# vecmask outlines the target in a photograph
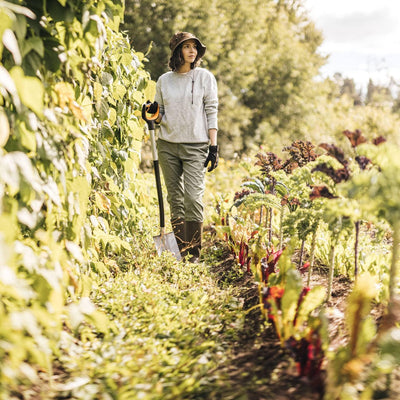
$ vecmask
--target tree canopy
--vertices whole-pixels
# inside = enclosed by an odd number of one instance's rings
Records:
[[[148,69],[155,80],[166,70],[170,52],[168,42],[173,33],[179,30],[194,32],[206,45],[207,49],[203,65],[215,73],[219,86],[220,108],[220,140],[224,155],[230,157],[236,152],[242,152],[253,146],[265,143],[273,134],[289,137],[305,134],[307,114],[312,111],[318,88],[314,79],[325,59],[317,52],[323,38],[305,12],[301,1],[249,0],[244,2],[239,0],[204,0],[173,2],[162,0],[126,0],[125,26],[136,50],[148,53]]]
[[[223,158],[232,158],[236,154],[246,154],[260,146],[269,147],[275,151],[291,140],[304,139],[320,142],[333,139],[341,141],[345,129],[358,129],[396,139],[399,120],[397,113],[399,100],[392,101],[387,90],[371,82],[365,100],[357,90],[353,80],[339,76],[329,79],[323,79],[319,70],[327,61],[327,56],[321,54],[319,48],[323,41],[323,35],[315,26],[304,6],[304,0],[188,0],[173,2],[165,0],[126,0],[125,18],[123,29],[127,31],[134,49],[146,54],[148,61],[146,67],[154,81],[168,69],[167,65],[170,54],[169,41],[174,32],[181,30],[192,32],[208,46],[202,65],[215,74],[219,89],[219,141]]]

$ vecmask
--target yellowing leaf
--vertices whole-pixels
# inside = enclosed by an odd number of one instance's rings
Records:
[[[95,200],[97,207],[102,211],[104,211],[110,214],[111,202],[104,194],[99,192],[95,192]]]
[[[58,82],[54,87],[54,89],[58,97],[59,102],[58,103],[61,108],[67,107],[71,102],[75,101],[75,97],[73,87],[69,83],[63,82]]]
[[[114,84],[113,91],[114,97],[117,99],[122,100],[126,92],[126,88],[122,85],[120,84],[116,84],[115,86]]]
[[[131,146],[131,150],[134,151],[140,152],[142,143],[138,140],[133,140]]]
[[[75,100],[75,94],[72,85],[68,83],[64,82],[58,82],[54,87],[54,89],[57,94],[60,106],[63,110],[65,107],[69,109],[74,116],[79,119],[86,121],[87,119],[83,109]]]
[[[125,66],[129,66],[132,63],[133,59],[132,55],[128,53],[123,53],[120,59],[120,63]]]
[[[75,100],[74,102],[70,103],[70,109],[73,115],[77,118],[81,120],[86,121],[86,118],[82,108]]]
[[[144,93],[146,100],[150,100],[152,103],[154,100],[154,99],[156,91],[156,82],[149,80],[147,85],[144,91]]]
[[[129,132],[133,139],[141,141],[143,137],[144,133],[143,128],[138,125],[137,121],[131,120],[127,123],[129,130]]]
[[[97,330],[100,332],[105,334],[109,332],[111,327],[112,327],[111,322],[105,313],[101,311],[97,310],[91,314],[89,318],[92,322]]]
[[[95,82],[93,86],[93,90],[94,98],[95,101],[99,101],[101,98],[103,90],[103,86],[98,82]]]
[[[82,112],[86,121],[89,121],[92,115],[93,107],[92,102],[89,96],[85,96],[81,104],[81,106]]]
[[[115,109],[111,107],[109,110],[108,120],[110,124],[110,126],[111,126],[115,123],[117,115],[117,113]]]
[[[132,94],[131,100],[136,102],[141,106],[144,101],[144,96],[142,92],[136,91]]]

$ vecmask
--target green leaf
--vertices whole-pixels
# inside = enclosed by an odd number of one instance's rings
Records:
[[[311,289],[306,295],[301,303],[297,313],[296,326],[301,326],[305,322],[306,322],[309,315],[313,311],[323,303],[326,297],[326,289],[321,286],[316,286]]]
[[[128,53],[123,53],[120,59],[120,63],[125,66],[130,66],[132,62],[133,59],[132,54]]]
[[[143,93],[139,91],[135,91],[132,95],[132,101],[136,102],[141,107],[145,100],[144,98],[144,94]]]
[[[96,103],[96,109],[98,113],[101,120],[106,120],[108,116],[109,106],[108,102],[104,99],[102,99]]]
[[[281,307],[283,318],[284,324],[288,324],[293,321],[296,313],[299,297],[302,289],[302,285],[301,278],[297,272],[297,271],[293,269],[289,269],[286,274],[285,291],[281,301]]]
[[[25,76],[23,71],[21,67],[16,66],[11,69],[10,75],[13,79],[22,103],[33,111],[40,116],[42,115],[43,109],[44,90],[43,85],[38,78]]]
[[[90,121],[92,116],[93,109],[93,105],[91,100],[89,96],[85,96],[81,102],[80,107],[81,105],[82,112],[84,117],[86,121]]]
[[[27,129],[25,122],[21,122],[18,126],[18,132],[20,136],[21,143],[25,148],[29,150],[29,151],[36,152],[36,140],[35,133]]]
[[[20,14],[17,14],[16,22],[15,20],[14,23],[14,28],[16,36],[20,43],[25,39],[27,28],[27,22],[26,17]]]
[[[34,51],[41,57],[44,57],[44,47],[42,39],[38,37],[33,37],[24,41],[21,47],[22,53],[23,57],[24,56],[33,50]]]
[[[90,314],[89,318],[92,322],[96,329],[100,332],[106,334],[110,332],[111,322],[105,313],[102,312],[98,310],[97,310]]]
[[[393,328],[386,333],[381,340],[379,346],[383,357],[392,358],[394,363],[400,364],[400,328],[396,327],[397,328]]]
[[[113,76],[109,73],[104,71],[101,77],[101,82],[103,86],[105,86],[112,85],[113,81]]]

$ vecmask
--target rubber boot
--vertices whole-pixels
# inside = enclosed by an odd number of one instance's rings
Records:
[[[185,241],[187,244],[186,254],[190,255],[189,262],[195,263],[199,263],[202,244],[203,222],[189,221],[185,221]]]
[[[185,223],[183,218],[177,218],[173,220],[171,218],[171,222],[172,228],[181,254],[183,257],[183,253],[185,246],[186,248],[185,236],[185,232],[184,227],[185,229]]]

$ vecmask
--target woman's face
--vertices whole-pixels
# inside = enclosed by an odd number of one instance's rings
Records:
[[[195,40],[188,40],[183,43],[182,48],[182,55],[185,63],[189,63],[190,64],[194,62],[197,56],[198,51],[197,50],[197,44]]]

